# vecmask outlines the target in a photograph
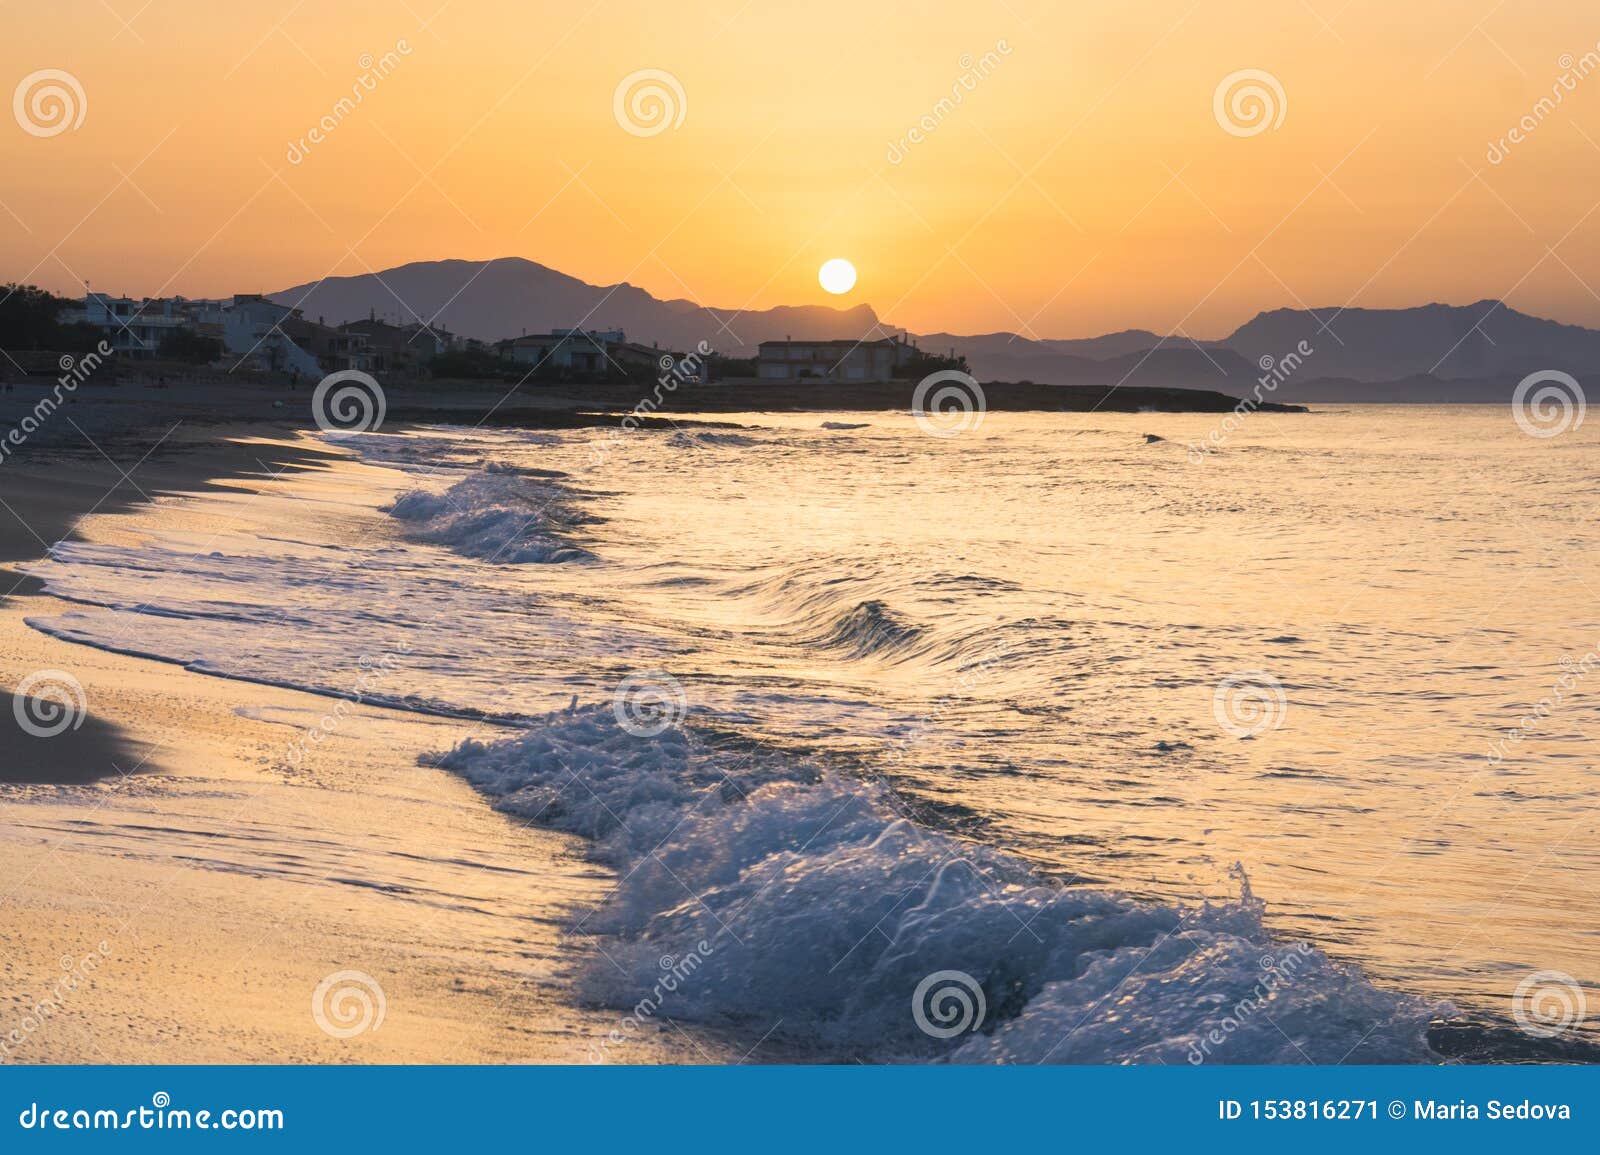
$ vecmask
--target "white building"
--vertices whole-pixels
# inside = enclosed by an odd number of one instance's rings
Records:
[[[758,351],[757,377],[764,380],[793,380],[821,378],[842,381],[884,382],[892,380],[896,369],[914,351],[914,347],[897,338],[884,338],[875,340],[777,341],[761,342]]]
[[[601,330],[585,330],[573,328],[557,330],[547,333],[526,335],[501,343],[515,362],[538,366],[548,365],[558,369],[582,373],[600,373],[605,371],[611,346],[625,344],[625,334],[621,329]]]
[[[278,328],[295,310],[254,294],[235,295],[230,305],[223,308],[221,316],[224,348],[231,359],[247,361],[253,367],[275,372],[297,372],[304,377],[319,378],[323,372],[317,358],[299,346]]]
[[[65,323],[85,323],[99,327],[106,332],[108,341],[117,354],[134,358],[150,358],[156,355],[163,340],[174,331],[192,323],[181,311],[181,303],[170,299],[155,299],[138,302],[126,297],[114,297],[104,293],[88,292],[81,308],[63,310],[59,320]]]
[[[63,323],[85,323],[101,328],[116,354],[133,359],[157,358],[162,342],[175,331],[185,328],[220,336],[225,355],[233,365],[243,362],[245,367],[276,372],[298,372],[303,376],[320,376],[322,371],[316,358],[293,341],[279,326],[295,311],[253,293],[222,300],[192,300],[181,297],[134,299],[89,291],[80,306],[63,310],[60,318]]]

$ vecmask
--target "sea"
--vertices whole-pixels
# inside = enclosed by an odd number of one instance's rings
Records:
[[[444,427],[305,434],[340,456],[264,483],[162,498],[30,567],[57,601],[29,624],[64,639],[346,700],[460,719],[460,744],[419,754],[419,763],[463,776],[512,819],[572,833],[617,879],[602,907],[573,912],[574,996],[650,1024],[695,1024],[831,1062],[1350,1063],[1592,1058],[1600,1038],[1600,764],[1599,421],[1542,437],[1505,406],[1319,406],[1307,413],[986,413],[944,429],[905,413],[688,413],[650,430],[630,422],[561,431]],[[314,747],[286,753],[314,775]]]

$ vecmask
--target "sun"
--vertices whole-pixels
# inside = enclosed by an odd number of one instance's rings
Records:
[[[824,262],[819,271],[819,282],[827,292],[837,295],[849,292],[855,285],[857,278],[856,269],[850,261],[842,258],[834,258]]]

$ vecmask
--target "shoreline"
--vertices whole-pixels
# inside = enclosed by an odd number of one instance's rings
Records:
[[[515,825],[459,777],[418,760],[468,736],[505,736],[505,728],[361,703],[355,720],[315,764],[283,766],[286,739],[328,713],[328,697],[277,685],[192,672],[179,664],[52,638],[24,625],[25,616],[60,612],[62,604],[31,588],[0,598],[1,688],[36,669],[69,669],[82,679],[90,709],[81,730],[30,742],[60,763],[30,784],[0,768],[0,801],[14,820],[0,840],[0,863],[14,915],[0,936],[12,965],[0,990],[0,1062],[160,1061],[145,1036],[152,1031],[186,1061],[313,1062],[582,1062],[628,1016],[574,1004],[569,974],[581,955],[560,930],[616,880],[574,837]],[[129,466],[156,448],[129,482],[93,448],[0,471],[0,496],[19,512],[39,505],[53,526],[71,527],[91,502],[90,537],[138,533],[144,501],[171,493],[263,491],[282,473],[321,470],[352,459],[339,450],[282,438],[284,427],[220,426],[176,432],[130,430],[100,443]],[[1429,1041],[1453,1062],[1594,1061],[1585,1045],[1528,1044],[1503,1023],[1457,1019],[1436,1024]],[[326,1036],[307,1010],[322,981],[349,972],[372,978],[384,993],[388,1028],[347,1041]],[[737,1061],[748,1041],[663,1021],[610,1055],[621,1063]],[[75,995],[56,1020],[12,1049],[6,1041],[70,956],[103,959],[88,993]],[[27,534],[0,535],[0,561],[38,556],[43,519]],[[97,784],[67,775],[87,761],[110,768]],[[241,1028],[252,1036],[245,1056],[228,1041]],[[779,1042],[753,1061],[783,1057]],[[176,888],[187,906],[165,911]],[[116,930],[109,939],[94,939],[96,925]]]
[[[291,755],[291,743],[329,713],[327,697],[229,679],[57,639],[25,625],[25,617],[58,614],[64,605],[9,568],[0,587],[0,685],[9,691],[40,671],[67,672],[83,696],[78,724],[48,738],[24,733],[8,708],[0,792],[0,871],[7,917],[0,924],[0,1062],[582,1063],[624,1016],[575,1003],[568,978],[585,947],[565,929],[609,890],[613,875],[585,859],[576,838],[513,823],[458,777],[421,760],[486,727],[360,703],[309,754]],[[314,471],[342,454],[283,438],[287,428],[214,423],[168,431],[171,408],[142,423],[96,422],[95,448],[39,444],[0,467],[0,566],[38,558],[57,537],[137,535],[150,501],[181,492],[270,490],[278,473]],[[630,1040],[612,1058],[629,1063],[726,1061],[742,1052],[709,1032],[662,1029]],[[343,1038],[344,1018],[367,999],[366,1028]]]
[[[453,424],[538,430],[616,426],[625,416],[639,428],[730,427],[732,423],[683,415],[765,412],[908,413],[917,382],[722,383],[515,384],[504,382],[439,380],[382,382],[386,405],[385,429],[392,431],[408,425]],[[27,459],[29,449],[60,445],[89,450],[85,438],[123,437],[139,430],[156,437],[168,427],[249,426],[288,435],[312,425],[312,387],[239,381],[220,384],[180,380],[166,386],[130,381],[115,385],[89,382],[20,449],[0,463],[0,473]],[[1050,385],[999,382],[982,384],[984,410],[992,412],[1085,413],[1229,413],[1243,403],[1259,413],[1310,412],[1305,406],[1271,401],[1253,402],[1222,392],[1174,387]],[[50,390],[47,381],[19,382],[11,393],[0,395],[0,432],[17,425]]]

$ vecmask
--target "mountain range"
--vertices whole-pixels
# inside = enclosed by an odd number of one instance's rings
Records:
[[[411,263],[375,273],[329,278],[268,294],[276,302],[300,307],[304,315],[336,324],[377,314],[404,323],[417,320],[485,341],[556,328],[623,329],[630,339],[676,350],[694,349],[702,339],[728,357],[752,356],[761,341],[868,338],[904,334],[928,351],[963,354],[979,380],[1029,381],[1043,384],[1176,386],[1246,392],[1268,373],[1277,379],[1271,396],[1286,401],[1504,401],[1517,381],[1535,370],[1558,369],[1584,379],[1600,375],[1600,331],[1529,316],[1494,300],[1393,309],[1278,309],[1261,313],[1223,339],[1199,340],[1135,329],[1082,339],[1034,339],[1007,332],[976,335],[911,334],[882,322],[871,307],[783,306],[760,310],[717,309],[680,299],[662,300],[631,284],[597,286],[521,257],[481,261],[451,260]]]

